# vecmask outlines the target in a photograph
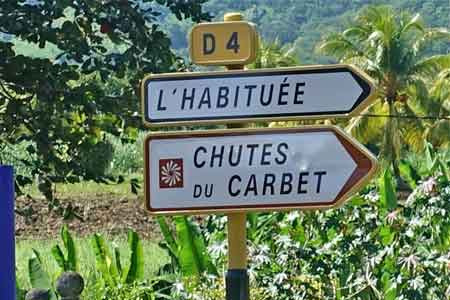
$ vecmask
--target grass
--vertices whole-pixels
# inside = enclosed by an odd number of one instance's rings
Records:
[[[111,135],[107,135],[107,141],[112,145],[114,152],[113,156],[106,171],[106,174],[115,176],[122,175],[125,177],[125,182],[118,184],[99,184],[92,181],[87,181],[73,184],[67,183],[57,183],[54,190],[65,198],[78,197],[88,197],[99,193],[104,194],[110,194],[113,196],[132,196],[130,182],[130,178],[137,178],[142,185],[143,179],[143,141],[147,133],[145,132],[139,132],[136,143],[122,143],[120,139]],[[30,155],[26,149],[29,146],[34,144],[30,142],[22,142],[15,145],[4,144],[0,144],[0,164],[13,165],[15,170],[16,175],[28,176],[32,178],[32,169],[22,161],[27,160],[31,162],[36,159],[36,155]],[[35,181],[33,184],[23,187],[23,192],[37,198],[41,195],[36,185]],[[142,188],[140,192],[142,195]]]
[[[93,181],[85,181],[77,183],[57,183],[55,186],[56,193],[63,196],[63,198],[84,198],[88,199],[94,195],[105,194],[111,195],[112,197],[117,196],[116,198],[126,196],[133,196],[131,191],[130,180],[132,178],[137,178],[141,186],[143,182],[143,174],[139,174],[131,174],[126,177],[124,182],[119,184],[107,184],[97,183]],[[38,189],[36,184],[23,187],[23,192],[34,197],[40,197],[42,196]],[[139,195],[142,195],[143,190],[142,187],[139,191]]]
[[[29,289],[30,285],[28,277],[28,260],[33,254],[32,249],[37,250],[40,254],[46,271],[53,277],[57,277],[60,271],[54,259],[51,255],[51,248],[58,243],[61,244],[60,240],[20,240],[16,242],[16,273],[19,286],[24,289]],[[89,238],[75,238],[78,253],[79,263],[79,270],[87,282],[87,294],[92,287],[93,282],[89,282],[89,278],[95,277],[95,258],[94,253],[91,247]],[[153,241],[143,240],[145,268],[145,279],[152,278],[160,267],[169,261],[168,254]],[[119,247],[124,264],[128,262],[126,259],[129,254],[126,238],[122,236],[115,236],[108,239],[109,246],[116,245]],[[53,283],[56,278],[52,278]]]

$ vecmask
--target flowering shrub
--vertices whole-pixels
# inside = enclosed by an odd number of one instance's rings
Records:
[[[450,184],[441,177],[431,177],[420,183],[406,200],[388,204],[381,200],[380,193],[373,187],[368,188],[361,196],[356,196],[341,208],[326,211],[278,213],[255,215],[249,215],[249,268],[252,290],[252,299],[289,300],[311,299],[366,300],[378,299],[389,300],[450,299],[450,197]],[[216,264],[226,270],[227,243],[225,237],[226,218],[222,216],[210,216],[202,225],[202,231],[208,242],[210,252]],[[223,297],[223,281],[206,276],[197,284],[179,283],[177,295],[179,299],[192,299],[205,300]],[[212,291],[222,291],[220,297]]]

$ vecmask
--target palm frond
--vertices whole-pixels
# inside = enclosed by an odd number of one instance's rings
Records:
[[[448,29],[444,28],[430,28],[432,29],[428,29],[423,33],[421,37],[417,39],[415,43],[412,46],[412,48],[416,54],[417,55],[419,55],[426,47],[431,41],[445,40],[450,41],[450,32]]]
[[[417,30],[423,33],[424,31],[425,33],[425,26],[420,14],[417,14],[411,18],[408,15],[407,18],[408,18],[407,22],[402,28],[400,31],[400,37],[408,33],[412,30]]]
[[[408,87],[406,92],[410,101],[409,101],[414,110],[424,115],[433,114],[437,114],[439,110],[439,105],[434,104],[433,97],[430,95],[429,90],[422,78],[417,78],[413,81],[412,81]]]
[[[446,147],[450,147],[450,120],[442,120],[435,122],[428,132],[428,134],[426,137],[434,146],[443,148]]]
[[[446,101],[450,102],[450,68],[449,68],[440,72],[436,77],[435,81],[434,81],[432,86],[430,89],[431,94],[443,105]]]
[[[366,114],[378,114],[382,115],[387,113],[387,107],[382,103],[381,99],[377,99],[373,104],[368,107],[362,112],[360,116],[352,118],[346,128],[346,131],[363,143],[375,143],[375,141],[379,140],[387,118],[375,118],[364,116]]]
[[[271,42],[261,42],[258,49],[257,53],[257,57],[254,63],[248,66],[251,69],[267,68],[282,67],[298,65],[299,63],[295,45],[287,45],[282,47],[279,41],[277,39]]]
[[[387,19],[391,19],[393,15],[393,11],[391,7],[387,6],[369,6],[360,13],[357,18],[357,21],[362,24],[367,24],[374,29],[374,28],[381,29],[385,26]]]
[[[411,75],[415,75],[426,76],[430,78],[435,78],[435,76],[445,69],[450,69],[450,53],[445,55],[436,55],[423,59],[416,63],[411,70]]]
[[[367,41],[372,44],[374,45],[378,44],[379,41],[383,41],[385,38],[385,34],[383,31],[379,30],[375,30],[368,36]]]
[[[347,60],[356,57],[364,57],[365,55],[363,49],[361,49],[354,43],[343,35],[341,34],[333,34],[325,39],[318,47],[318,51],[325,54],[334,56],[341,60]]]
[[[425,129],[425,123],[422,119],[418,118],[402,118],[398,120],[398,125],[402,136],[402,140],[415,152],[420,152],[423,148],[425,144],[425,139],[424,135]],[[403,103],[397,110],[398,114],[402,115],[411,116],[416,116],[415,112],[407,103]]]
[[[355,39],[361,41],[366,40],[367,38],[371,33],[371,31],[367,28],[363,26],[359,25],[354,25],[356,26],[351,27],[343,32],[342,34],[345,38],[350,39]]]

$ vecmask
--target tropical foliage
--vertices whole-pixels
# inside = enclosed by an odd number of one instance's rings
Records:
[[[378,99],[358,117],[352,119],[347,129],[362,142],[375,144],[380,147],[381,157],[391,165],[396,176],[401,175],[398,166],[401,150],[408,149],[419,151],[424,149],[426,137],[439,136],[440,144],[448,143],[449,115],[448,104],[450,100],[447,85],[450,66],[450,54],[428,56],[426,51],[430,44],[439,39],[450,41],[450,32],[442,28],[427,28],[419,15],[413,16],[407,13],[398,13],[390,7],[379,6],[366,8],[359,14],[352,26],[341,33],[332,34],[319,46],[319,50],[336,57],[343,62],[355,64],[368,72],[376,81],[379,88]],[[424,115],[438,118],[439,122],[433,119],[427,120],[419,118]],[[440,77],[435,75],[442,71]]]
[[[261,42],[257,51],[257,56],[255,62],[249,65],[249,69],[271,68],[280,67],[285,67],[299,65],[299,61],[295,51],[296,51],[295,47],[288,45],[282,46],[278,40],[271,42],[259,41]]]
[[[21,0],[17,1],[2,1],[0,7],[0,95],[0,149],[24,141],[29,142],[25,150],[31,155],[25,163],[31,170],[31,177],[17,177],[19,185],[31,183],[35,176],[39,178],[39,188],[49,201],[53,202],[52,182],[76,182],[82,180],[92,180],[103,182],[109,178],[95,168],[92,161],[84,158],[92,156],[97,148],[104,152],[109,148],[105,141],[105,133],[109,132],[124,139],[135,140],[140,126],[138,90],[140,80],[148,73],[175,70],[182,67],[170,47],[170,41],[166,34],[160,30],[158,17],[161,10],[167,9],[179,19],[191,19],[195,22],[209,19],[209,15],[202,11],[201,6],[204,1],[145,1],[30,1]]]
[[[349,21],[363,8],[368,5],[391,5],[398,11],[407,11],[421,14],[427,23],[434,27],[448,27],[449,22],[450,8],[447,0],[356,0],[306,0],[302,1],[292,0],[210,0],[204,5],[205,9],[213,14],[217,20],[222,19],[224,12],[237,11],[244,13],[246,19],[255,23],[263,39],[269,41],[279,40],[282,45],[290,44],[295,46],[301,62],[305,64],[312,64],[336,62],[333,58],[314,52],[314,48],[325,34],[343,29],[347,26]],[[188,57],[187,44],[187,36],[192,24],[178,21],[173,17],[167,16],[167,22],[164,26],[173,38],[173,47]],[[450,43],[438,42],[430,49],[430,53],[437,53],[447,51],[450,47]]]
[[[421,17],[383,6],[367,7],[360,12],[347,30],[329,35],[318,47],[327,56],[313,59],[319,61],[338,60],[358,65],[374,78],[379,88],[376,101],[360,116],[351,120],[346,129],[376,152],[386,163],[378,178],[341,208],[326,211],[248,214],[249,263],[252,297],[263,300],[305,299],[312,300],[421,300],[450,299],[450,159],[448,149],[450,138],[450,55],[448,49],[450,35],[447,29],[428,27]],[[102,182],[118,174],[139,171],[143,153],[125,145],[139,137],[140,120],[138,111],[137,86],[145,73],[179,70],[187,68],[171,50],[169,39],[159,26],[161,18],[184,20],[184,27],[170,26],[180,37],[187,27],[185,18],[195,22],[210,19],[202,10],[203,1],[126,1],[94,1],[8,1],[0,6],[0,14],[9,16],[0,20],[0,85],[0,159],[20,163],[19,185],[29,183],[37,176],[39,188],[49,200],[53,200],[52,184],[59,181],[72,182],[92,179]],[[93,234],[88,248],[95,257],[94,272],[83,275],[88,287],[83,296],[89,299],[215,300],[224,297],[224,283],[222,277],[227,265],[226,216],[214,215],[201,218],[188,217],[158,218],[163,240],[159,245],[169,253],[170,261],[149,277],[145,275],[144,255],[146,250],[135,231],[128,232],[126,250],[110,243],[102,234]],[[315,40],[316,36],[302,37],[308,28],[317,34],[338,23],[338,15],[355,15],[350,9],[355,2],[346,0],[332,1],[212,0],[207,7],[221,11],[233,9],[246,10],[248,19],[257,21],[268,41],[261,44],[256,62],[250,68],[264,68],[296,65],[305,39]],[[51,256],[58,268],[55,274],[47,273],[40,251],[34,251],[27,264],[30,287],[48,290],[52,300],[59,298],[54,290],[54,279],[63,271],[80,271],[80,251],[65,225],[61,230],[61,244],[51,247]],[[435,25],[443,26],[442,17],[450,15],[445,0],[427,1],[396,0],[393,5],[429,12],[425,17]],[[404,181],[414,190],[408,196],[398,190]],[[270,126],[296,126],[300,122],[280,122]],[[18,299],[23,300],[25,292],[18,286]],[[356,6],[360,7],[372,1],[360,0]]]
[[[250,246],[249,261],[252,290],[259,299],[350,299],[354,300],[397,299],[419,300],[430,299],[450,299],[450,282],[448,278],[450,259],[448,255],[450,248],[450,224],[448,216],[450,195],[450,182],[447,174],[450,164],[448,160],[443,169],[436,169],[432,176],[426,177],[418,183],[417,187],[406,200],[398,200],[396,193],[395,182],[389,170],[380,175],[377,185],[369,187],[360,196],[356,196],[342,208],[321,212],[301,212],[262,214],[258,222],[265,225],[259,227],[258,234],[249,234]],[[208,236],[208,248],[218,266],[226,264],[227,243],[223,233],[226,229],[226,217],[212,216],[207,218],[202,227],[203,235]],[[191,280],[181,281],[175,294],[181,299],[214,299],[212,287],[221,288],[217,277],[207,275],[201,283],[192,287]]]
[[[450,219],[448,215],[450,199],[450,157],[437,153],[430,146],[422,171],[408,163],[409,172],[419,175],[414,181],[417,188],[405,199],[398,197],[394,178],[389,170],[380,174],[376,183],[366,188],[361,194],[354,197],[344,206],[338,209],[311,212],[267,213],[249,216],[248,236],[249,244],[249,268],[252,295],[258,299],[360,300],[393,299],[421,300],[450,299],[450,256]],[[227,263],[226,217],[212,215],[201,220],[198,227],[195,217],[176,217],[174,228],[160,218],[165,240],[162,244],[172,256],[171,264],[162,266],[158,274],[151,278],[143,277],[144,264],[142,257],[144,250],[137,235],[131,231],[128,236],[128,255],[124,255],[123,249],[111,247],[104,237],[96,233],[90,241],[96,258],[96,274],[83,274],[87,281],[90,299],[132,299],[213,300],[223,297],[224,289],[222,275]],[[47,274],[39,254],[36,250],[28,262],[31,286],[52,290],[54,274]],[[67,229],[63,228],[61,238],[68,249],[74,247],[71,253],[77,253],[77,246],[70,246],[73,239]],[[74,266],[83,258],[76,255],[71,258]],[[58,255],[54,257],[59,265],[61,260]]]
[[[115,246],[111,247],[103,236],[95,233],[91,238],[91,249],[95,256],[95,274],[82,274],[87,282],[87,288],[85,295],[89,294],[90,299],[115,299],[119,300],[128,299],[145,300],[168,299],[172,282],[171,278],[165,276],[144,279],[144,272],[143,247],[139,237],[134,231],[129,231],[127,240],[129,248],[125,251]],[[60,268],[61,272],[54,274],[48,274],[39,251],[33,249],[33,255],[28,260],[28,277],[32,288],[48,291],[49,300],[55,300],[59,299],[54,287],[54,280],[64,271],[78,271],[78,262],[84,258],[78,254],[78,249],[68,228],[64,225],[61,230],[61,239],[67,251],[66,256],[58,245],[53,246],[51,250],[52,257]],[[25,298],[26,291],[17,286],[17,299],[21,300]]]
[[[175,217],[173,220],[175,224],[175,231],[171,230],[169,225],[164,217],[158,217],[158,222],[165,241],[160,244],[163,248],[167,249],[171,257],[171,270],[174,272],[179,272],[184,276],[199,276],[205,273],[216,275],[218,274],[217,270],[213,263],[211,258],[208,253],[205,243],[205,239],[200,233],[197,225],[186,217]]]

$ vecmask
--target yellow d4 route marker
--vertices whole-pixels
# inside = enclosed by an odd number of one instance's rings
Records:
[[[228,21],[230,22],[202,23],[194,26],[190,35],[190,55],[193,62],[200,65],[243,65],[248,64],[254,61],[256,57],[256,52],[258,44],[258,36],[254,24],[243,21]]]

